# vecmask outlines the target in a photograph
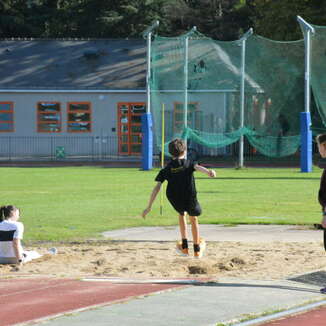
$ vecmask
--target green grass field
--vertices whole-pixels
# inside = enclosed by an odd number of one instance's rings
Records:
[[[164,198],[163,217],[159,213],[159,196],[146,220],[141,219],[140,214],[146,205],[158,170],[148,171],[141,171],[137,169],[118,169],[98,167],[62,167],[60,168],[0,168],[1,204],[13,204],[21,208],[22,221],[25,225],[25,239],[54,241],[63,240],[74,240],[100,237],[100,233],[107,230],[127,227],[169,225],[177,224],[176,214]],[[312,173],[302,173],[297,169],[229,169],[216,169],[217,179],[211,179],[200,173],[195,173],[198,197],[203,209],[200,223],[224,224],[255,223],[296,224],[310,224],[320,222],[320,208],[316,198],[319,185],[321,170],[316,167]]]

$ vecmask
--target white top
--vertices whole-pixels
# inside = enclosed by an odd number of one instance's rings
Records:
[[[5,220],[1,222],[0,223],[0,257],[15,257],[15,253],[13,247],[13,239],[21,239],[23,238],[24,226],[21,222],[12,221]]]

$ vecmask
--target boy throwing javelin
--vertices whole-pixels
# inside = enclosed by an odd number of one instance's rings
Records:
[[[147,208],[142,213],[143,219],[150,212],[152,205],[161,188],[162,183],[167,180],[168,184],[166,192],[167,197],[172,206],[179,214],[179,224],[182,241],[178,242],[176,247],[177,253],[183,256],[189,256],[187,231],[186,214],[188,213],[191,224],[194,248],[194,258],[202,258],[206,245],[204,240],[200,238],[199,234],[198,217],[202,211],[199,203],[197,199],[197,195],[193,171],[199,171],[206,174],[211,177],[217,176],[214,170],[209,170],[191,161],[186,159],[186,147],[185,142],[181,139],[174,139],[169,144],[169,152],[172,158],[165,168],[162,168],[154,180],[158,182],[152,191]]]

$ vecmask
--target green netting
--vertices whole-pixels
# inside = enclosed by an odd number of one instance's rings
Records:
[[[226,146],[231,144],[239,140],[240,136],[251,132],[245,128],[238,129],[237,131],[226,133],[209,133],[201,131],[190,129],[192,128],[186,128],[180,138],[186,139],[190,139],[199,144],[212,148],[217,148]]]
[[[247,85],[246,114],[246,124],[247,128],[256,132],[246,135],[251,145],[264,155],[272,157],[281,157],[291,155],[295,153],[300,145],[300,112],[304,111],[304,41],[288,42],[276,42],[254,35],[247,40],[246,63],[246,72],[259,85],[259,89],[249,88],[252,85]],[[251,96],[247,95],[252,92]]]
[[[296,153],[300,144],[300,136],[290,136],[284,137],[280,136],[274,137],[276,136],[266,136],[254,135],[248,134],[247,137],[251,145],[264,155],[272,157],[282,157],[290,155]]]
[[[313,25],[315,33],[311,35],[311,68],[310,81],[314,99],[324,127],[326,126],[326,94],[325,90],[326,84],[325,62],[326,34],[326,27],[316,26]],[[318,126],[317,129],[322,130],[321,126]],[[322,131],[325,132],[325,130]]]
[[[245,135],[253,147],[266,156],[279,157],[293,154],[299,148],[300,112],[304,111],[304,40],[293,42],[276,42],[254,35],[250,36],[245,42],[240,41],[225,42],[209,39],[195,30],[179,37],[167,38],[156,36],[152,42],[151,73],[150,88],[156,146],[160,147],[162,132],[162,110],[164,110],[165,138],[166,142],[180,135],[191,142],[204,147],[215,148],[223,147],[238,141],[241,135]],[[244,71],[243,75],[242,58],[245,44]],[[243,124],[240,116],[243,108]],[[242,81],[244,88],[242,92]]]

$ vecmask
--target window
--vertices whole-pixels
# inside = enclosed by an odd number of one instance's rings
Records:
[[[68,127],[68,132],[91,132],[91,107],[90,103],[86,102],[75,102],[73,103],[68,103],[67,115]]]
[[[13,107],[13,103],[11,102],[0,102],[0,132],[13,132],[14,130],[14,126]]]
[[[202,113],[198,108],[198,103],[192,102],[193,103],[188,103],[187,118],[187,126],[194,129],[201,129],[202,119]],[[175,133],[179,133],[183,131],[184,123],[184,105],[183,103],[175,102],[174,105],[174,131]]]
[[[119,154],[128,155],[141,155],[142,140],[141,119],[142,114],[146,113],[146,107],[144,103],[118,103],[118,126],[119,148]]]
[[[61,110],[60,103],[56,102],[39,102],[37,105],[37,128],[38,132],[45,132],[52,133],[61,132]]]

